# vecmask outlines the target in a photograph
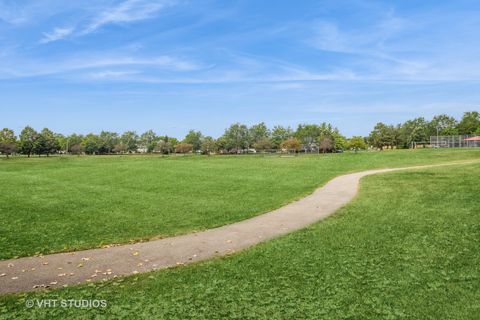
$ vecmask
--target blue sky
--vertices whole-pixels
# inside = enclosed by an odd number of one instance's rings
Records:
[[[232,122],[251,124],[263,121],[272,126],[277,124],[295,127],[300,123],[331,122],[347,135],[366,135],[376,122],[398,123],[410,118],[445,113],[458,117],[466,110],[480,110],[480,4],[476,1],[306,1],[286,1],[120,0],[96,1],[32,0],[0,0],[0,127],[10,127],[17,132],[28,123],[38,129],[46,127],[62,133],[136,130],[140,133],[152,128],[158,133],[181,137],[190,129],[197,129],[208,135],[218,136]]]

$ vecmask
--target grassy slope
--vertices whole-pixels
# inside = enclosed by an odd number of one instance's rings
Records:
[[[167,236],[222,225],[247,218],[273,209],[309,193],[333,177],[342,173],[380,167],[392,167],[423,163],[437,163],[459,159],[480,158],[480,150],[427,150],[365,153],[287,158],[277,157],[177,157],[171,158],[149,157],[121,157],[41,158],[0,160],[0,215],[2,219],[0,226],[0,259],[29,255],[39,252],[46,253],[93,247],[109,243],[125,242],[159,236]]]
[[[480,255],[477,248],[480,238],[480,218],[478,187],[480,164],[458,167],[427,169],[372,176],[363,179],[359,196],[350,204],[333,216],[306,229],[260,245],[236,255],[196,265],[171,269],[100,284],[68,288],[52,292],[0,297],[0,311],[8,317],[46,319],[102,316],[128,319],[135,318],[195,319],[236,318],[297,319],[302,318],[321,319],[477,319],[480,312]],[[24,299],[38,299],[107,299],[109,306],[105,309],[24,309]]]

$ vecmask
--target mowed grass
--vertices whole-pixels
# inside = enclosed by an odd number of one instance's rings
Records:
[[[480,312],[480,253],[478,247],[480,239],[480,221],[479,192],[480,164],[397,172],[366,177],[362,181],[359,195],[348,205],[329,218],[298,232],[258,245],[251,249],[234,255],[199,264],[159,271],[98,284],[92,284],[41,293],[4,296],[0,298],[0,310],[5,318],[66,319],[132,319],[225,319],[477,319]],[[109,305],[105,309],[24,308],[27,299],[106,299]]]
[[[480,158],[480,150],[470,149],[456,150],[413,150],[303,156],[295,157],[263,156],[174,157],[140,156],[21,158],[0,161],[0,259],[96,247],[106,244],[127,242],[174,235],[219,226],[251,217],[281,206],[307,194],[333,177],[344,173],[372,168],[405,166],[416,164],[440,163],[455,160]]]

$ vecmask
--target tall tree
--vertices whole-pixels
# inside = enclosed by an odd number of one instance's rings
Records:
[[[67,150],[67,152],[71,152],[75,154],[76,151],[77,153],[80,149],[80,153],[84,151],[83,148],[82,141],[83,143],[84,138],[82,135],[72,134],[66,138],[66,146],[65,150]],[[80,147],[82,148],[76,147],[75,150],[72,150],[73,146],[82,146]]]
[[[98,153],[107,154],[111,153],[117,144],[118,144],[119,140],[118,134],[114,132],[104,131],[102,131],[98,137],[99,147]]]
[[[135,152],[137,149],[138,139],[138,135],[133,131],[127,131],[123,133],[120,139],[122,144],[124,144],[126,148],[127,152]]]
[[[243,149],[248,149],[250,145],[249,133],[247,126],[239,123],[236,123],[227,128],[223,136],[225,143],[225,148],[228,150],[234,150],[238,152]]]
[[[401,129],[402,133],[402,139],[406,145],[404,147],[411,147],[414,142],[425,142],[429,141],[428,130],[428,123],[423,117],[419,117],[412,120],[407,121],[403,124]]]
[[[382,150],[386,147],[393,147],[398,145],[398,137],[399,135],[396,127],[392,125],[388,125],[381,123],[377,123],[373,130],[370,134],[368,138],[369,143],[376,148]]]
[[[316,143],[318,138],[321,134],[320,126],[316,125],[304,124],[300,124],[297,128],[296,132],[295,133],[295,137],[300,140],[302,144],[302,148],[306,151],[309,151],[316,150],[317,146]]]
[[[7,158],[16,151],[17,147],[17,144],[16,137],[13,130],[6,128],[5,128],[0,131],[0,153],[5,154]]]
[[[348,140],[348,145],[347,143],[348,148],[353,150],[356,152],[358,152],[358,150],[363,150],[367,149],[367,145],[364,138],[360,136],[353,136],[352,138]]]
[[[465,112],[462,118],[458,124],[457,130],[460,135],[467,135],[472,134],[477,130],[480,125],[480,116],[479,112],[474,111],[472,112]]]
[[[101,143],[98,135],[91,133],[85,136],[82,143],[83,148],[86,154],[90,154],[90,155],[94,154],[98,154],[100,149]]]
[[[153,130],[148,130],[140,136],[139,141],[140,146],[146,149],[148,153],[149,153],[153,152],[159,140],[156,134]]]
[[[253,144],[261,140],[268,139],[270,135],[270,130],[269,130],[264,122],[262,122],[254,125],[249,128],[250,143]]]
[[[281,143],[286,140],[293,137],[293,132],[291,128],[290,127],[276,126],[272,129],[271,136],[271,140],[274,148],[280,148]]]
[[[428,124],[428,137],[432,136],[441,135],[458,135],[458,128],[457,130],[458,123],[454,118],[449,116],[445,114],[440,115],[434,116],[432,120]]]
[[[208,155],[216,151],[217,146],[216,143],[215,139],[209,136],[206,136],[202,141],[201,150],[203,154],[207,154]]]
[[[44,128],[40,133],[36,142],[36,146],[37,152],[35,153],[42,154],[46,154],[48,158],[49,154],[53,154],[57,153],[60,148],[58,141],[56,138],[55,134],[50,130],[48,128]]]
[[[200,131],[190,130],[186,136],[185,137],[183,141],[184,144],[188,144],[192,145],[193,150],[196,151],[201,150],[202,140],[203,137],[201,132]]]
[[[333,146],[333,142],[331,137],[324,135],[326,136],[321,137],[321,138],[319,141],[319,149],[320,149],[325,153],[328,151],[332,150]]]
[[[163,154],[168,154],[172,153],[175,149],[176,145],[178,144],[178,140],[177,139],[172,137],[165,136],[163,137],[158,137],[159,140],[156,145],[154,149],[155,152],[159,152]]]
[[[29,158],[34,152],[35,144],[36,139],[38,138],[38,134],[32,127],[28,126],[22,130],[20,134],[19,141],[20,152],[23,154],[28,155]]]

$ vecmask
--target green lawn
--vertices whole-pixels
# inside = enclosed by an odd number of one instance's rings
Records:
[[[168,236],[222,225],[248,218],[281,206],[307,194],[333,177],[343,173],[373,168],[401,166],[444,162],[462,159],[480,158],[480,149],[458,149],[454,150],[413,150],[338,154],[291,157],[270,156],[194,157],[171,157],[141,156],[21,158],[0,160],[0,259],[29,255],[95,247],[111,243],[122,243],[155,237]]]
[[[0,298],[0,312],[7,318],[61,319],[68,318],[165,319],[219,319],[224,318],[259,319],[477,319],[480,312],[480,222],[479,193],[480,164],[391,173],[367,177],[362,180],[360,194],[355,200],[331,217],[308,228],[257,246],[249,250],[230,256],[195,265],[170,269],[99,284],[84,285],[43,293],[4,296]],[[105,309],[24,308],[25,299],[81,299],[106,299],[109,306]]]

